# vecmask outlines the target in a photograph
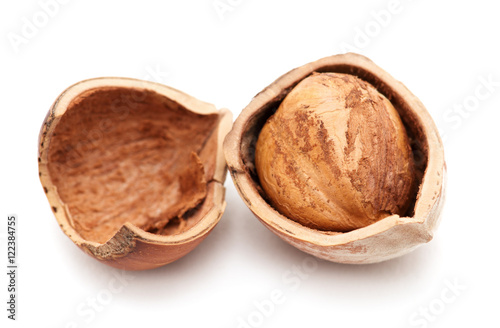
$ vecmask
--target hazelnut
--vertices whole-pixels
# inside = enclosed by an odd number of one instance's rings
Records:
[[[267,120],[258,137],[255,154],[255,163],[260,183],[271,205],[285,216],[311,228],[334,231],[349,231],[366,226],[392,214],[404,215],[410,204],[414,183],[414,162],[406,131],[397,112],[390,102],[371,85],[352,75],[336,73],[314,73],[296,85],[284,99],[275,113]]]
[[[365,57],[350,53],[321,59],[288,72],[258,94],[240,114],[224,142],[224,151],[231,176],[245,203],[262,223],[281,238],[299,249],[323,259],[344,263],[372,263],[387,260],[407,253],[431,240],[438,225],[444,200],[446,168],[442,143],[435,125],[422,103],[402,84]]]
[[[62,230],[80,248],[103,263],[120,269],[139,270],[154,268],[171,262],[187,254],[199,244],[217,224],[225,208],[223,184],[227,173],[222,150],[222,141],[231,126],[231,113],[226,110],[218,110],[212,105],[200,101],[172,88],[151,82],[122,78],[98,78],[80,82],[70,87],[59,96],[50,110],[41,129],[39,140],[39,167],[40,179],[55,216]]]

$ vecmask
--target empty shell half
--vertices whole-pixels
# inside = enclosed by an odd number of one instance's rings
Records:
[[[65,234],[81,249],[98,260],[113,267],[130,270],[142,270],[158,267],[176,260],[193,250],[217,224],[225,208],[224,189],[226,166],[222,151],[222,140],[230,129],[232,121],[230,112],[224,109],[218,110],[212,105],[198,100],[177,90],[157,83],[127,78],[97,78],[80,82],[68,88],[56,100],[46,117],[39,135],[39,172],[42,185],[55,216]]]

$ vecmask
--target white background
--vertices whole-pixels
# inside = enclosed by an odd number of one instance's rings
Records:
[[[6,215],[16,213],[19,219],[18,321],[12,322],[6,318],[7,276],[0,269],[0,326],[5,327],[227,327],[258,327],[500,327],[498,312],[500,284],[498,237],[500,233],[498,148],[500,116],[500,55],[498,7],[488,0],[462,1],[284,1],[243,0],[155,1],[118,1],[74,0],[51,8],[42,5],[55,0],[2,1],[0,5],[0,60],[1,159],[0,201],[1,263],[6,263]],[[442,223],[434,240],[410,254],[385,263],[357,266],[329,263],[311,258],[280,240],[256,220],[236,193],[230,177],[226,182],[228,207],[219,225],[197,249],[177,262],[152,271],[125,273],[102,265],[80,251],[59,229],[37,177],[37,136],[45,114],[58,94],[71,84],[84,79],[102,76],[124,76],[152,80],[175,87],[200,99],[231,110],[235,118],[256,93],[295,66],[352,49],[367,56],[403,83],[422,100],[446,137],[445,148],[449,173],[447,195]],[[269,306],[268,301],[273,291],[283,293],[282,303]],[[214,4],[230,6],[223,12],[215,10]],[[26,27],[36,22],[36,30]],[[483,86],[489,80],[490,90]]]

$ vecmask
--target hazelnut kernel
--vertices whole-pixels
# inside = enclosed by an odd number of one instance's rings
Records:
[[[260,132],[256,146],[255,163],[260,183],[270,204],[284,216],[308,227],[323,230],[345,232],[364,227],[392,214],[405,215],[415,194],[415,165],[407,133],[398,113],[389,100],[370,84],[352,75],[340,73],[314,73],[294,87],[281,103],[276,113],[269,118]]]

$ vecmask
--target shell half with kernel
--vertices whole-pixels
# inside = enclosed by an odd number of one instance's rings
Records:
[[[282,239],[307,253],[334,262],[359,264],[380,262],[403,255],[430,241],[439,223],[444,202],[446,171],[442,142],[434,122],[422,103],[405,86],[364,56],[350,53],[323,58],[290,71],[261,91],[239,115],[224,142],[224,152],[230,173],[240,195],[248,207],[263,224]],[[264,159],[268,164],[258,165]],[[313,106],[319,111],[310,111]]]

